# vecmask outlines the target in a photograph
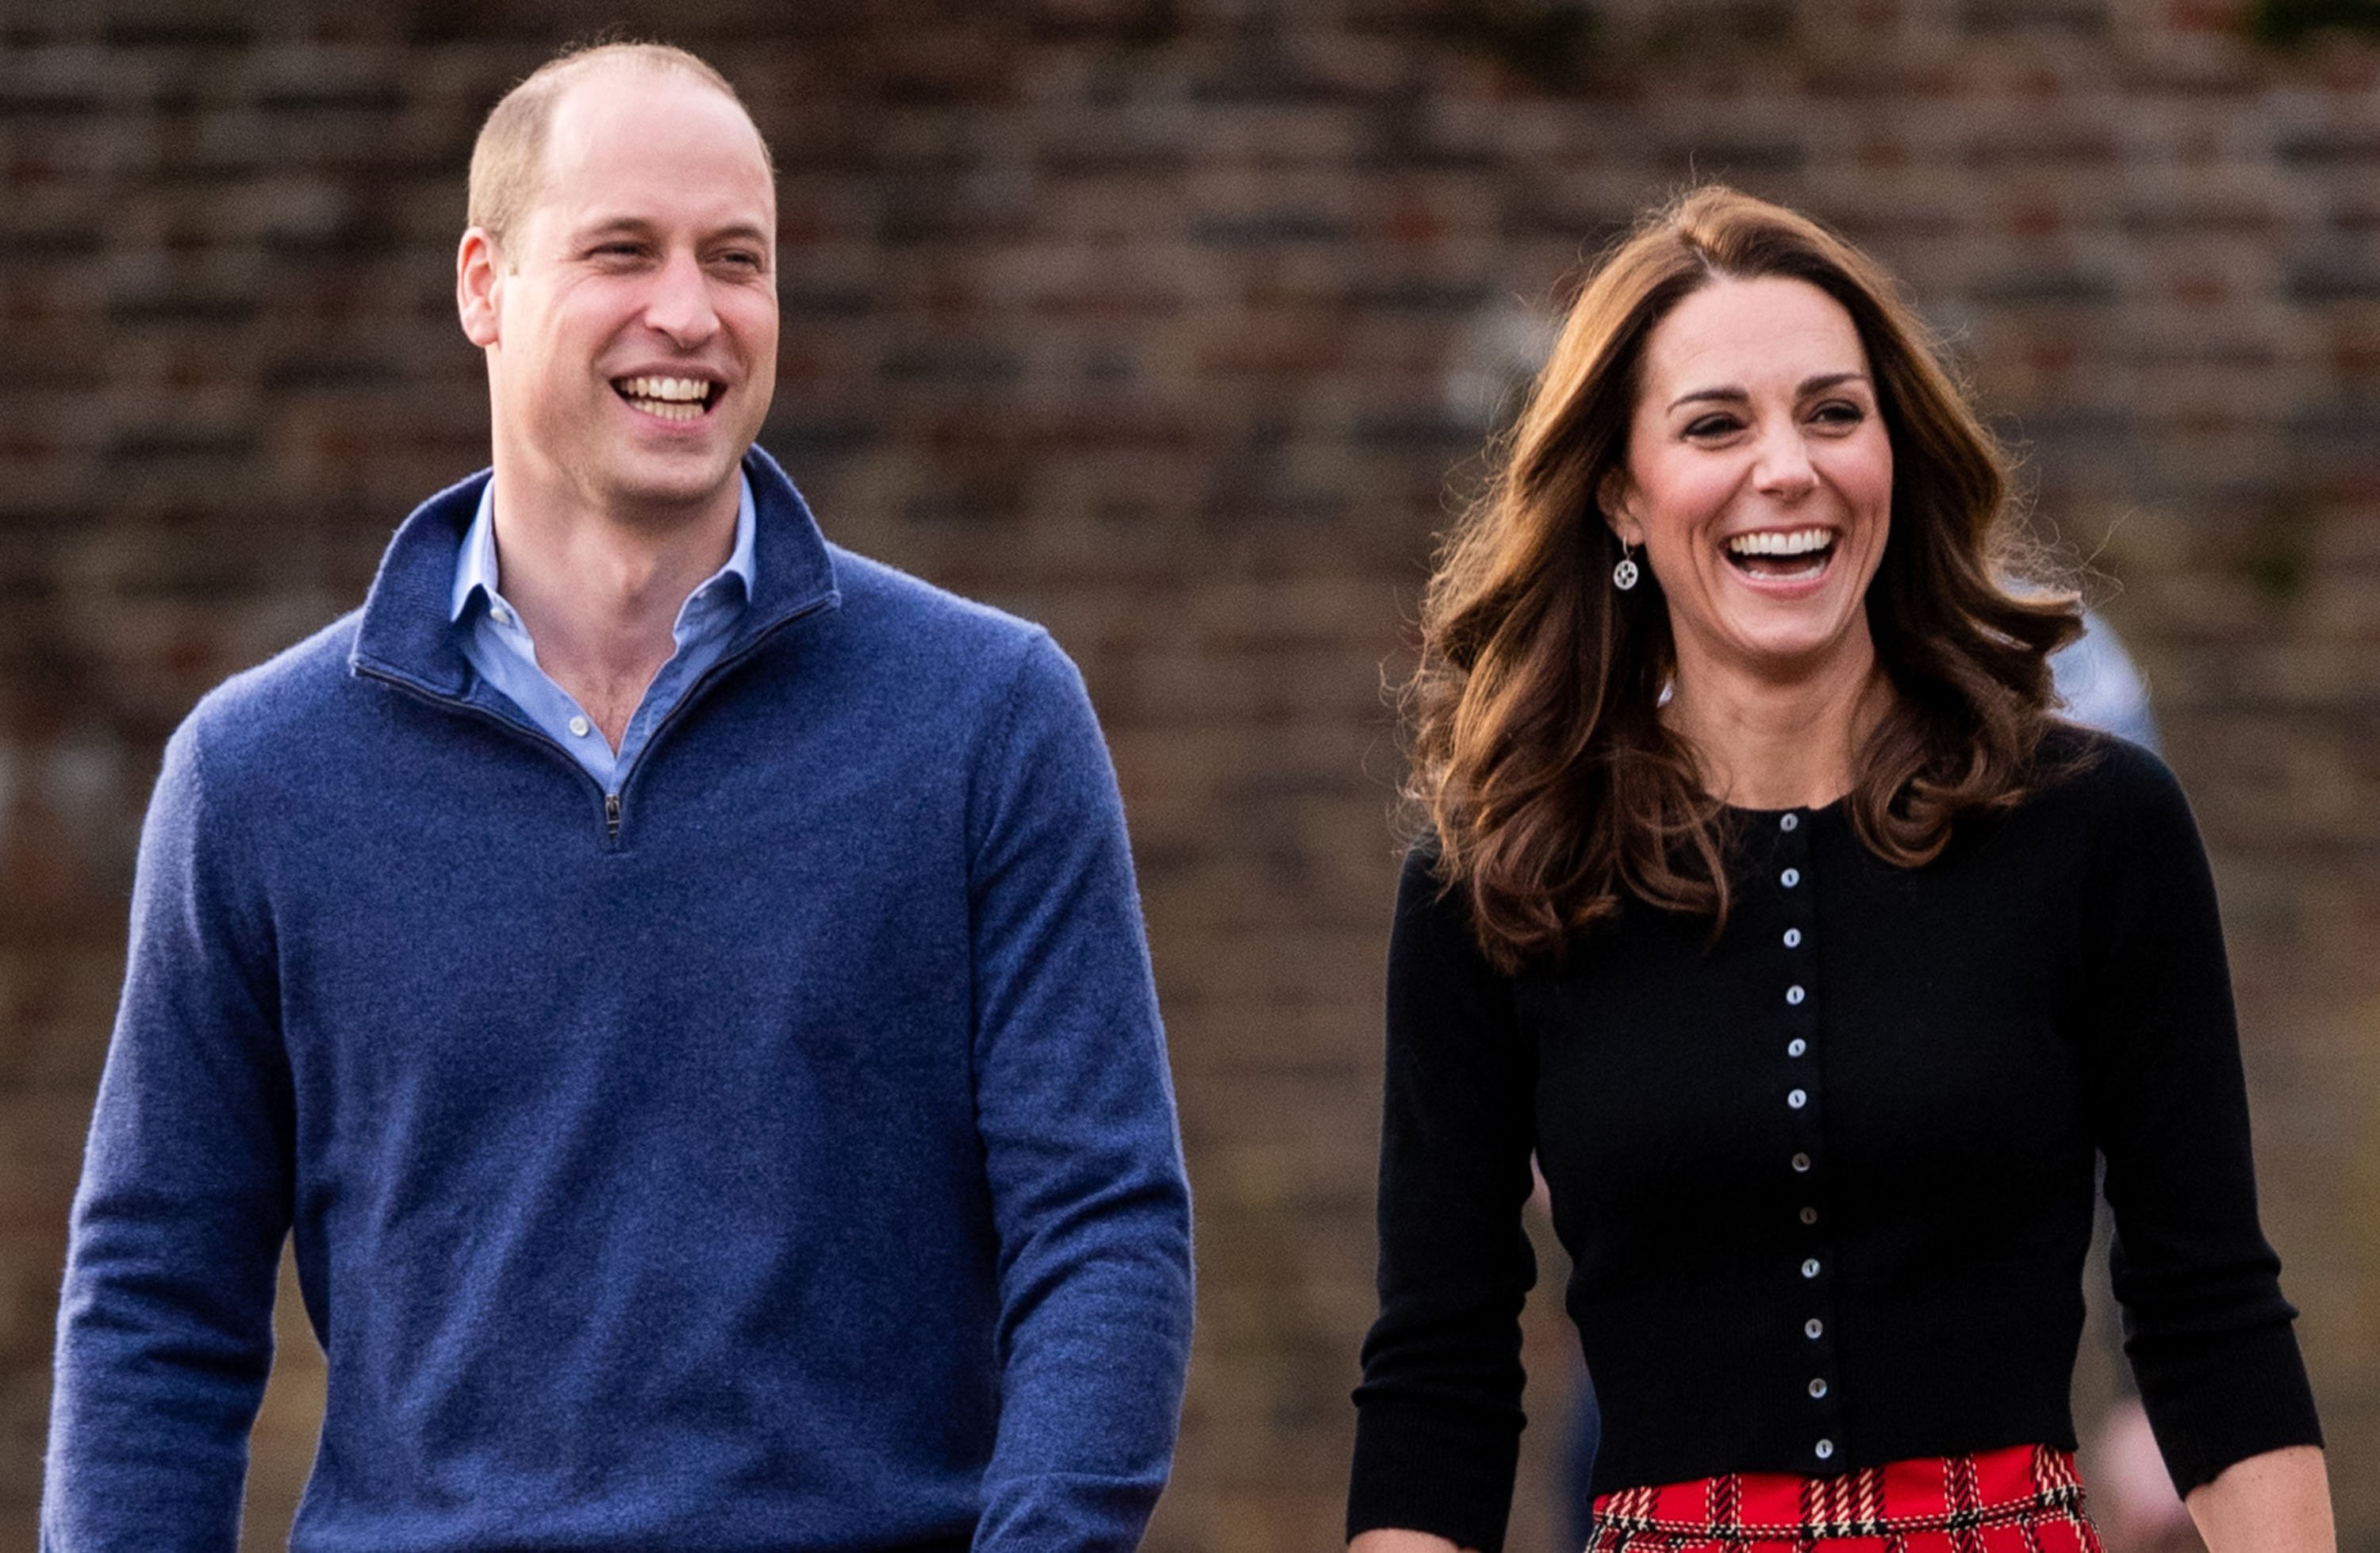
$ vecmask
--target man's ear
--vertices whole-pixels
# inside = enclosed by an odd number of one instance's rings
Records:
[[[461,328],[472,344],[485,347],[498,343],[498,304],[504,264],[492,236],[484,228],[473,226],[465,231],[458,248],[456,265],[456,299]]]

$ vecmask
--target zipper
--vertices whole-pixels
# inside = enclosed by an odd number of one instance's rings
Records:
[[[690,684],[658,723],[629,770],[619,774],[620,791],[606,791],[569,751],[540,730],[457,698],[444,695],[399,673],[379,668],[358,658],[354,670],[360,675],[378,680],[430,704],[477,718],[546,748],[601,794],[607,846],[617,846],[623,821],[623,791],[677,716],[727,670],[742,662],[783,629],[833,603],[838,596],[831,591],[774,622],[731,654],[719,660]]]
[[[833,603],[838,596],[831,591],[776,621],[734,652],[718,660],[689,684],[657,723],[628,769],[618,774],[619,791],[606,794],[605,811],[609,839],[616,844],[621,826],[623,808],[622,795],[674,723],[722,674],[749,658],[783,630]]]
[[[471,717],[525,740],[550,752],[605,798],[606,819],[611,839],[616,840],[618,802],[616,795],[603,793],[601,784],[559,743],[537,728],[465,700],[432,690],[416,681],[358,660],[354,670],[358,675],[379,681],[432,707]]]

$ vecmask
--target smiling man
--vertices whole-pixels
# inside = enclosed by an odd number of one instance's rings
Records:
[[[61,1326],[43,1524],[45,1549],[233,1549],[250,1424],[269,1369],[274,1266],[288,1234],[330,1380],[321,1446],[292,1539],[297,1549],[1123,1549],[1135,1547],[1171,1453],[1191,1321],[1187,1195],[1118,796],[1079,677],[1044,633],[832,546],[756,437],[771,399],[777,344],[775,200],[768,152],[729,86],[693,55],[652,45],[604,45],[547,65],[496,107],[476,148],[456,281],[461,322],[489,370],[494,467],[429,500],[400,528],[361,611],[211,694],[173,738],[143,838],[128,978],[77,1201]]]

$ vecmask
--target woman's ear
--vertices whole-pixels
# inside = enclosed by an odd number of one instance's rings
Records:
[[[1634,489],[1623,467],[1614,467],[1606,474],[1597,487],[1597,504],[1604,522],[1625,546],[1635,548],[1643,545],[1643,528],[1635,515]]]

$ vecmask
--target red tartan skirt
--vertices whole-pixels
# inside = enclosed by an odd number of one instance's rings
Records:
[[[1732,1474],[1683,1484],[1623,1490],[1597,1498],[1590,1553],[2101,1553],[2101,1543],[2082,1510],[2083,1490],[2070,1453],[2046,1446],[2022,1446],[1974,1455],[1898,1462],[1824,1478],[1784,1474]]]

